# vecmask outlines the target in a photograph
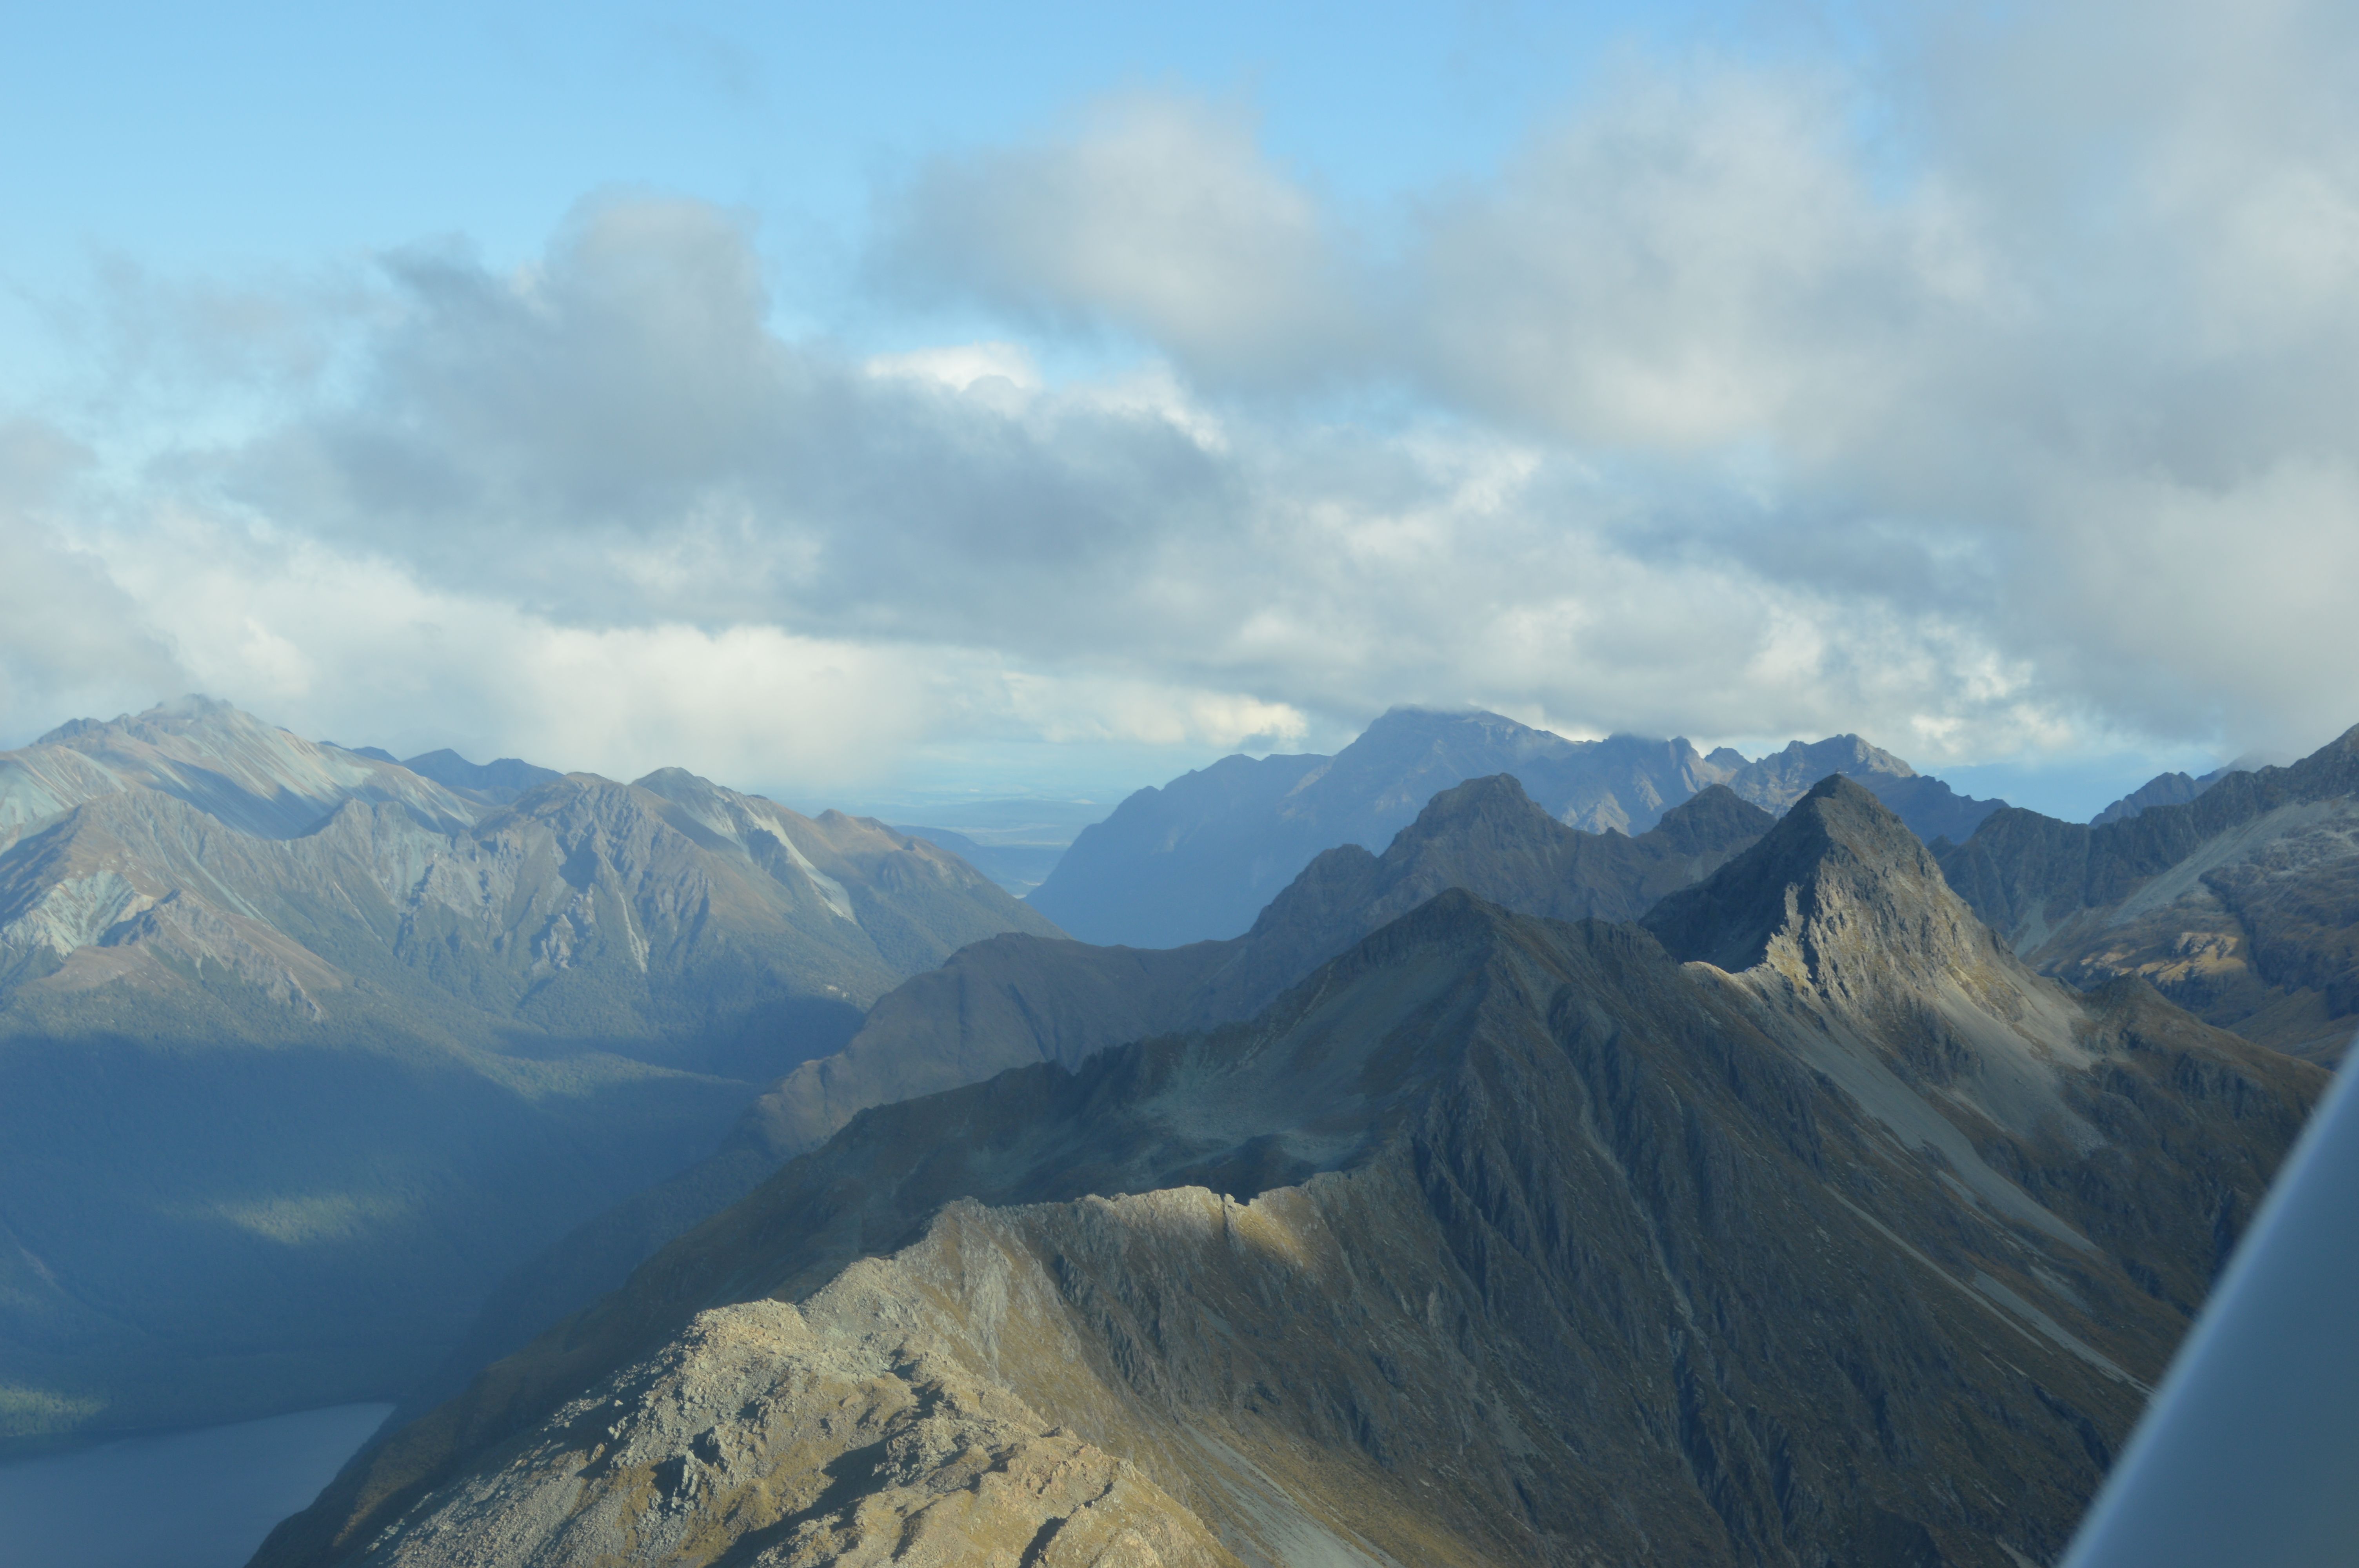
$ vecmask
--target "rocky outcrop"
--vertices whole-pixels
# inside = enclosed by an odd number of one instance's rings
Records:
[[[1159,1487],[1136,1506],[1185,1543],[1192,1521],[1241,1563],[2007,1564],[2054,1558],[2324,1077],[2319,1071],[2205,1026],[2132,984],[2087,999],[2034,975],[1972,922],[1908,835],[1863,790],[1829,785],[1658,922],[1673,940],[1745,967],[1681,961],[1640,926],[1530,918],[1447,891],[1368,936],[1245,1024],[1138,1044],[872,1110],[642,1267],[623,1290],[545,1336],[360,1460],[266,1544],[256,1564],[500,1564],[607,1553],[613,1563],[893,1562],[916,1538],[829,1534],[873,1497],[882,1522],[955,1493],[959,1509],[1003,1518],[994,1456],[1051,1424]],[[967,1388],[931,1445],[884,1435],[920,1387]],[[734,1360],[704,1346],[723,1332],[775,1346]]]
[[[1941,851],[1944,874],[1976,911],[2035,967],[2086,989],[2134,975],[2210,1022],[2317,1061],[2336,1060],[2359,1027],[2359,729],[2293,765],[2225,773],[2189,802],[2156,805],[2098,825],[2083,827],[2011,808],[1995,814],[1966,842]]]
[[[963,1326],[862,1271],[853,1271],[798,1306],[766,1300],[701,1313],[676,1341],[560,1410],[549,1433],[413,1527],[427,1553],[462,1561],[541,1544],[512,1523],[520,1494],[529,1519],[565,1518],[554,1544],[562,1561],[711,1561],[717,1549],[778,1567],[884,1561],[935,1568],[995,1561],[1087,1568],[1230,1568],[1236,1561],[1195,1517],[1138,1470],[1044,1419],[998,1381],[978,1375],[950,1346]]]

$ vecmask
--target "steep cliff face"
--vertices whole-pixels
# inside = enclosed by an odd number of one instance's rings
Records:
[[[844,1043],[875,997],[976,937],[1054,928],[951,856],[836,813],[814,820],[673,772],[633,786],[586,775],[551,776],[505,806],[456,794],[385,760],[299,741],[219,704],[190,703],[109,725],[82,724],[0,761],[0,806],[12,811],[0,868],[0,1447],[63,1434],[210,1422],[397,1392],[447,1355],[493,1281],[571,1227],[709,1153],[761,1082]]]
[[[1773,819],[1719,788],[1706,789],[1637,838],[1570,829],[1532,802],[1514,779],[1500,774],[1440,792],[1380,857],[1347,845],[1321,855],[1265,912],[1246,937],[1169,950],[1111,948],[1013,935],[978,942],[881,999],[844,1051],[800,1065],[756,1102],[728,1141],[707,1161],[597,1217],[518,1269],[495,1292],[448,1378],[424,1386],[438,1398],[475,1368],[622,1281],[631,1267],[690,1224],[741,1196],[789,1156],[819,1144],[864,1108],[949,1088],[1043,1060],[1072,1066],[1108,1045],[1245,1018],[1352,943],[1451,886],[1512,909],[1561,918],[1636,916],[1667,891],[1696,881],[1758,838]]]
[[[1095,1529],[1085,1509],[1036,1483],[1014,1444],[1054,1422],[1081,1466],[1126,1463],[1158,1490],[1125,1493],[1126,1528],[1205,1559],[1200,1530],[1241,1563],[2006,1564],[2054,1556],[2323,1078],[2317,1071],[2206,1027],[2132,985],[2087,1000],[2031,974],[1975,925],[1883,808],[1849,787],[1823,789],[1658,924],[1740,968],[1680,961],[1641,927],[1532,919],[1449,891],[1368,936],[1246,1024],[1126,1046],[866,1112],[739,1204],[664,1249],[615,1294],[550,1333],[360,1461],[265,1547],[257,1564],[918,1562],[919,1514],[1041,1520],[1032,1549]],[[892,1422],[920,1407],[940,1413],[928,1438]]]
[[[2159,804],[2090,827],[2012,809],[1995,814],[1969,840],[1942,852],[1943,872],[1973,907],[2036,968],[2085,988],[2136,975],[2207,1021],[2315,1061],[2336,1060],[2359,1027],[2359,729],[2293,765],[2225,773],[2190,801]]]

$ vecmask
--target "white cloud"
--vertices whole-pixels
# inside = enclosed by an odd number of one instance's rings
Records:
[[[884,377],[907,377],[933,382],[959,394],[973,391],[976,384],[995,377],[1018,393],[1037,392],[1042,382],[1032,356],[1022,345],[1005,341],[987,341],[871,356],[862,365],[870,374]]]
[[[1857,729],[1925,763],[2144,743],[2308,748],[2356,718],[2344,605],[2359,550],[2359,115],[2334,85],[2359,75],[2350,25],[2292,4],[2253,16],[2082,7],[1999,24],[1943,14],[1886,41],[1881,74],[1712,63],[1630,70],[1545,127],[1497,173],[1351,212],[1260,152],[1249,115],[1161,94],[1108,101],[1054,137],[930,161],[884,200],[877,268],[897,297],[957,301],[999,325],[886,356],[777,334],[748,220],[690,200],[624,195],[588,202],[532,267],[497,271],[451,249],[397,254],[371,288],[312,288],[300,330],[262,308],[195,311],[212,363],[234,364],[240,322],[270,344],[330,343],[334,373],[271,373],[271,415],[233,433],[199,424],[147,466],[35,485],[6,514],[38,602],[81,607],[2,647],[12,714],[88,687],[187,677],[342,738],[506,750],[621,773],[670,760],[742,779],[850,788],[959,742],[1194,747],[1326,743],[1392,701],[1480,702],[1565,729],[1762,738]],[[1134,367],[1095,381],[1043,375],[1060,334],[1145,344]],[[168,337],[168,299],[225,294],[144,294],[141,341]]]
[[[136,604],[106,572],[103,562],[80,547],[60,520],[89,454],[49,426],[27,420],[0,422],[0,712],[13,741],[27,740],[72,714],[143,706],[146,693],[183,685],[183,673],[168,641],[140,624]]]
[[[2347,580],[2359,447],[2359,27],[2346,8],[2289,3],[2243,10],[2084,5],[2011,16],[1949,12],[1886,17],[1880,74],[1716,62],[1626,70],[1491,177],[1415,197],[1385,245],[1334,249],[1351,226],[1274,166],[1244,158],[1245,120],[1156,114],[1165,134],[1122,172],[1123,137],[942,162],[915,185],[889,263],[1048,320],[1088,316],[1151,337],[1207,388],[1240,380],[1235,357],[1149,301],[1045,261],[1011,284],[1004,255],[970,265],[971,219],[1009,190],[1032,233],[1060,236],[1122,217],[1089,193],[1154,181],[1264,191],[1226,210],[1232,252],[1328,246],[1279,270],[1326,280],[1331,308],[1296,322],[1251,303],[1261,389],[1289,366],[1305,394],[1354,373],[1509,433],[1533,454],[1513,510],[1567,506],[1567,475],[1603,476],[1558,536],[1557,560],[1589,557],[1578,585],[1532,550],[1514,516],[1478,529],[1462,503],[1447,533],[1466,567],[1403,568],[1470,596],[1426,614],[1481,621],[1490,645],[1436,657],[1464,695],[1645,726],[1771,731],[1822,715],[1957,757],[2134,736],[2307,747],[2352,720],[2354,659],[2312,585]],[[1416,506],[1353,506],[1321,501],[1358,558],[1435,526]],[[1345,637],[1330,650],[1366,670],[1384,664]]]
[[[1339,253],[1331,213],[1302,185],[1266,164],[1240,112],[1156,92],[1107,100],[1093,107],[1067,135],[1027,146],[938,158],[886,203],[881,252],[893,276],[921,297],[939,289],[946,276],[1024,319],[1136,330],[1180,354],[1196,370],[1238,383],[1329,372],[1350,328],[1347,266]]]

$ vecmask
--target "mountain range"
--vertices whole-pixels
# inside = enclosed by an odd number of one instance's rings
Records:
[[[1103,822],[1085,827],[1027,900],[1067,931],[1087,941],[1163,948],[1245,932],[1262,907],[1320,852],[1342,843],[1378,849],[1437,792],[1473,777],[1506,773],[1560,821],[1591,832],[1643,833],[1672,807],[1715,784],[1773,813],[1784,811],[1818,780],[1837,772],[1859,779],[1925,838],[1963,839],[1999,802],[1970,800],[1855,736],[1841,736],[1751,760],[1726,747],[1701,756],[1690,742],[1621,735],[1576,742],[1494,714],[1394,708],[1336,755],[1234,756],[1127,798]]]
[[[841,1047],[875,998],[981,936],[1055,928],[953,857],[874,823],[828,813],[813,819],[669,769],[628,784],[507,762],[479,768],[444,752],[400,762],[293,736],[223,704],[194,698],[106,723],[79,720],[0,758],[0,1445],[396,1394],[447,1356],[495,1279],[567,1228],[707,1154],[757,1090],[800,1060]]]
[[[2359,1019],[2359,730],[2296,765],[2158,779],[2084,827],[1966,798],[1849,735],[1751,760],[1672,741],[1571,742],[1491,715],[1395,710],[1335,758],[1234,759],[1136,797],[1079,840],[1027,903],[925,836],[830,811],[808,816],[671,769],[627,784],[533,765],[308,742],[223,705],[190,699],[0,752],[0,1450],[361,1399],[400,1397],[407,1422],[273,1547],[282,1562],[346,1560],[364,1519],[384,1562],[665,1549],[682,1561],[945,1561],[1013,1529],[1025,1561],[1589,1561],[1998,1563],[2051,1555],[2314,1094],[2328,1062]],[[685,1436],[652,1416],[561,1506],[542,1471],[558,1385],[580,1373],[714,1416]],[[1271,887],[1232,935],[1153,949],[1071,941],[1042,914],[1067,872],[1123,920],[1153,922]],[[612,1532],[649,1443],[658,1520]],[[742,1401],[723,1420],[707,1329],[729,1341]],[[804,1393],[824,1384],[866,1413],[811,1419]],[[1405,1495],[1409,1478],[1448,1478],[1471,1502]]]
[[[1449,888],[1464,889],[1512,911],[1555,918],[1636,919],[1667,892],[1695,881],[1756,840],[1775,819],[1719,786],[1710,786],[1635,838],[1568,828],[1529,800],[1516,779],[1500,774],[1441,791],[1379,857],[1351,844],[1324,852],[1266,908],[1245,936],[1165,950],[1109,947],[1015,933],[978,941],[881,998],[843,1050],[801,1064],[754,1102],[713,1155],[581,1226],[501,1281],[452,1364],[412,1396],[410,1408],[453,1391],[474,1371],[614,1286],[659,1245],[749,1191],[791,1157],[817,1146],[864,1108],[979,1081],[1004,1070],[1049,1061],[1071,1069],[1100,1050],[1135,1040],[1245,1019],[1371,932]]]
[[[1940,850],[1945,874],[1975,910],[2036,967],[2084,988],[2135,975],[2201,1017],[2260,1042],[2323,1062],[2337,1059],[2359,1027],[2359,729],[2293,764],[2224,773],[2195,795],[2083,827],[2007,807],[1992,815],[1967,842]]]
[[[2053,1560],[2324,1080],[2320,1069],[2197,1021],[2132,976],[2084,994],[2036,973],[1972,913],[1920,840],[1864,787],[1836,776],[1637,923],[1521,914],[1452,886],[1429,897],[1375,870],[1308,881],[1411,903],[1241,1022],[1163,1034],[864,1110],[728,1209],[672,1241],[609,1297],[548,1332],[363,1456],[264,1546],[256,1564],[765,1563],[1709,1563],[2010,1564]],[[1559,827],[1495,784],[1450,806],[1501,850]],[[1579,877],[1579,853],[1531,866],[1527,889]]]
[[[1707,873],[1768,827],[1770,815],[1711,784],[1636,838],[1566,828],[1503,774],[1440,793],[1380,858],[1348,844],[1323,852],[1263,910],[1245,936],[1162,950],[1100,947],[1010,935],[978,944],[883,998],[844,1051],[807,1062],[759,1098],[713,1156],[592,1220],[523,1265],[494,1292],[474,1331],[441,1377],[419,1387],[419,1398],[447,1395],[474,1370],[621,1281],[634,1264],[695,1220],[740,1196],[785,1160],[817,1144],[862,1108],[945,1088],[1041,1059],[1072,1066],[1105,1045],[1241,1019],[1375,927],[1451,885],[1521,914],[1636,920],[1665,894]],[[2270,909],[2308,911],[2299,925],[2313,940],[2299,961],[2324,983],[2286,990],[2232,956],[2253,946],[2234,912],[2197,883],[2205,920],[2235,927],[2191,944],[2187,903],[2169,903],[2145,948],[2119,949],[2125,925],[2108,905],[2074,928],[2114,958],[2095,963],[2073,942],[2023,945],[2032,962],[2076,986],[2095,986],[2135,971],[2210,1022],[2331,1062],[2359,1022],[2347,991],[2359,969],[2350,926],[2359,915],[2359,887],[2349,883],[2349,834],[2308,824],[2295,854],[2277,836],[2202,848],[2225,827],[2187,835],[2173,855],[2195,857],[2195,871],[2238,854],[2276,856]],[[2079,838],[2092,830],[1986,803],[1972,851],[1936,837],[1933,848],[1979,913],[2012,933],[2020,922],[1976,893],[1972,869],[2015,839]],[[1782,810],[1799,771],[1875,757],[1848,745],[1788,749],[1755,773],[1751,787]],[[2277,917],[2261,946],[2280,958],[2295,923]],[[2310,762],[2317,795],[2349,794],[2322,762]],[[2204,781],[2204,788],[2252,770],[2232,766]],[[1875,775],[1888,788],[1912,780],[1888,772]],[[2150,785],[2141,810],[2168,792]]]

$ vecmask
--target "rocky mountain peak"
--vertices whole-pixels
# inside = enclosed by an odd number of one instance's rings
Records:
[[[1725,784],[1711,784],[1665,814],[1653,831],[1671,848],[1687,854],[1702,854],[1748,837],[1756,837],[1768,831],[1777,819],[1770,813],[1743,799]]]
[[[1549,731],[1537,730],[1499,714],[1479,709],[1443,709],[1396,705],[1374,720],[1353,744],[1372,752],[1390,752],[1407,749],[1425,749],[1457,741],[1473,741],[1506,746],[1535,754],[1583,749],[1588,743],[1569,741]]]
[[[634,782],[636,787],[676,800],[709,798],[717,793],[717,787],[710,781],[681,767],[668,766],[653,771]]]
[[[1822,990],[1841,973],[1853,984],[1883,989],[1876,976],[1930,965],[1945,968],[1989,955],[1995,943],[1948,885],[1932,856],[1897,815],[1866,788],[1843,775],[1822,778],[1754,846],[1701,883],[1668,896],[1642,922],[1680,960],[1707,962],[1734,974],[1768,963]]]
[[[347,798],[401,805],[440,831],[461,830],[475,820],[480,806],[400,765],[299,737],[218,699],[194,695],[108,721],[83,719],[60,726],[33,745],[0,754],[0,844],[14,837],[5,828],[26,827],[98,797],[126,790],[154,791],[176,796],[238,831],[264,838],[290,838],[310,832]]]
[[[1728,782],[1742,796],[1775,812],[1788,809],[1817,782],[1832,774],[1896,781],[1917,777],[1908,762],[1848,732],[1814,742],[1793,741],[1781,750],[1744,766]]]
[[[1544,832],[1561,826],[1531,799],[1519,780],[1510,773],[1498,773],[1468,780],[1434,795],[1404,834],[1409,843],[1431,839],[1451,831],[1462,831],[1479,825],[1515,833]]]
[[[153,743],[205,728],[266,731],[269,728],[227,701],[198,694],[190,694],[133,715],[126,712],[109,721],[85,718],[68,720],[38,738],[37,745],[73,745],[85,748],[112,737],[125,737]]]

